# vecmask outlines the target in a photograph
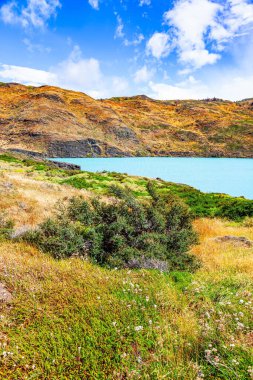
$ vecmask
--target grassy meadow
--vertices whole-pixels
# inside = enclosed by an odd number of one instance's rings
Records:
[[[252,216],[252,201],[213,194],[204,194],[187,186],[171,184],[159,180],[155,182],[161,193],[172,193],[186,200],[194,216],[194,228],[199,236],[199,243],[191,248],[191,252],[201,260],[201,267],[194,273],[176,271],[164,273],[154,270],[105,269],[78,258],[56,260],[26,243],[3,239],[0,242],[0,281],[12,295],[12,302],[0,302],[0,379],[7,380],[35,379],[68,380],[169,379],[173,380],[232,379],[249,380],[253,378],[253,334],[252,330],[253,288],[253,248],[234,242],[217,242],[215,238],[226,235],[241,236],[253,240],[253,219],[243,217],[247,215]],[[16,230],[34,227],[50,215],[56,202],[65,203],[71,196],[82,195],[86,200],[96,194],[107,200],[110,186],[116,184],[127,185],[139,198],[147,196],[145,188],[148,179],[110,173],[95,174],[65,171],[45,164],[4,155],[0,159],[0,211],[14,221]]]

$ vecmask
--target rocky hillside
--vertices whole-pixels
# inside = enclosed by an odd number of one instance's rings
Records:
[[[9,150],[29,152],[33,154],[56,157],[113,156],[163,155],[178,156],[253,157],[253,99],[249,99],[239,102],[232,102],[215,99],[210,99],[198,101],[189,100],[183,101],[158,101],[142,96],[96,100],[82,93],[70,91],[48,86],[37,87],[0,83],[0,148]]]

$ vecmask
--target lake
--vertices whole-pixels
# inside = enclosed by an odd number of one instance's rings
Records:
[[[94,172],[111,171],[153,178],[160,178],[171,182],[187,184],[205,192],[211,192],[226,193],[235,196],[243,196],[253,200],[253,159],[225,158],[199,158],[155,157],[128,157],[126,158],[61,158],[53,159],[58,161],[76,164],[80,166],[82,170]]]

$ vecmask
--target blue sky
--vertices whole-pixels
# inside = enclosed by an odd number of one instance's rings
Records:
[[[160,99],[181,99],[190,98],[199,99],[213,96],[236,100],[253,96],[253,1],[247,0],[160,0],[0,0],[0,81],[11,81],[35,85],[50,84],[84,92],[97,98],[143,94]]]

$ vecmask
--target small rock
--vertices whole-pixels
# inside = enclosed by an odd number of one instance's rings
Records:
[[[32,230],[31,226],[27,226],[25,225],[23,226],[22,226],[14,230],[13,231],[10,236],[12,240],[13,239],[16,239],[21,237],[26,233]]]
[[[8,303],[11,302],[12,298],[12,294],[5,288],[4,283],[3,285],[0,281],[0,303],[4,302]]]
[[[220,243],[226,242],[233,243],[236,245],[238,245],[250,248],[251,247],[253,247],[253,241],[252,241],[245,237],[240,237],[228,235],[224,236],[218,237],[214,239],[217,242],[222,242]]]

